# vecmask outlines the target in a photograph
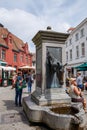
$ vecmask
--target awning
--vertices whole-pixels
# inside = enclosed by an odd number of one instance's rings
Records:
[[[87,67],[85,68],[78,68],[77,71],[87,71]]]
[[[10,71],[10,70],[13,71],[11,70],[15,71],[17,69],[15,67],[7,66],[6,69]]]
[[[80,65],[75,67],[77,70],[82,71],[87,71],[87,62],[85,63],[84,63]]]
[[[7,62],[1,61],[0,60],[0,65],[4,66],[7,65]]]
[[[35,67],[33,66],[26,66],[28,65],[20,67],[18,68],[21,69],[30,69],[31,71],[31,69],[35,70]]]
[[[87,63],[84,63],[80,65],[74,68],[82,68],[87,67]]]
[[[16,68],[8,66],[7,67],[5,66],[0,66],[0,69],[2,69],[6,71],[15,71],[16,69]]]

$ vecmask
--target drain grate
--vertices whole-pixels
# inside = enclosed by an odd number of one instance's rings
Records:
[[[5,114],[1,115],[1,119],[0,124],[14,123],[19,122],[27,121],[26,117],[25,117],[24,113],[8,113],[10,114]]]

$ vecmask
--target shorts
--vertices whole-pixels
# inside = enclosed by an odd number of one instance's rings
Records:
[[[83,103],[84,102],[84,98],[79,98],[77,99],[75,98],[70,99],[73,101],[71,102],[82,102]]]
[[[82,85],[77,85],[78,88],[83,89],[83,85],[81,84]]]

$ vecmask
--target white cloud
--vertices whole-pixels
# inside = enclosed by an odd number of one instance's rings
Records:
[[[25,42],[28,42],[30,46],[30,50],[33,51],[34,51],[33,47],[31,46],[33,45],[32,41],[31,41],[34,36],[39,30],[46,29],[47,26],[50,25],[54,26],[53,22],[52,24],[53,20],[51,23],[51,19],[49,17],[48,19],[45,17],[36,16],[30,13],[26,12],[22,10],[17,9],[11,10],[9,10],[2,8],[1,7],[0,12],[1,16],[0,14],[1,23],[4,24],[5,27],[14,34],[20,38]],[[58,23],[57,22],[56,27],[54,27],[55,29],[59,27],[58,26],[62,28],[59,28],[59,32],[61,29],[62,31],[66,29],[68,27],[65,25],[69,25],[67,23],[61,24],[63,23]]]
[[[54,31],[62,32],[66,32],[69,27],[74,25],[74,26],[86,17],[87,13],[86,9],[87,5],[87,4],[86,0],[65,0],[27,0],[0,0],[0,22],[10,31],[14,34],[20,38],[25,42],[28,42],[30,47],[30,51],[35,51],[34,44],[32,43],[32,39],[36,33],[40,30],[46,29],[47,26],[51,26]],[[21,5],[20,3],[21,1]]]

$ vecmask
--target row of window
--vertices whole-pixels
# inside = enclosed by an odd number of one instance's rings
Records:
[[[73,57],[73,53],[71,48],[70,50],[66,52],[66,59],[67,63],[70,59],[70,62],[73,58],[72,55]],[[80,50],[80,46],[78,44],[75,49],[76,51],[75,50],[76,55],[75,59],[76,57],[76,59],[80,57],[80,52],[79,54]],[[85,55],[85,43],[82,43],[81,46],[81,56],[84,57]],[[73,50],[74,52],[74,49]]]
[[[1,52],[1,58],[2,60],[6,60],[6,52],[3,48]],[[17,62],[19,59],[18,60],[17,55],[18,54],[14,53],[14,60],[13,58],[14,62]],[[20,61],[23,62],[24,62],[24,56],[22,54],[20,57]],[[26,55],[26,63],[29,63],[28,58]]]
[[[84,28],[80,30],[80,37],[78,32],[77,34],[76,32],[75,37],[75,41],[76,41],[80,40],[78,39],[84,36],[85,35],[84,30]],[[69,45],[73,44],[72,43],[72,39],[73,38],[69,39]],[[68,42],[66,42],[66,48],[68,46]]]

